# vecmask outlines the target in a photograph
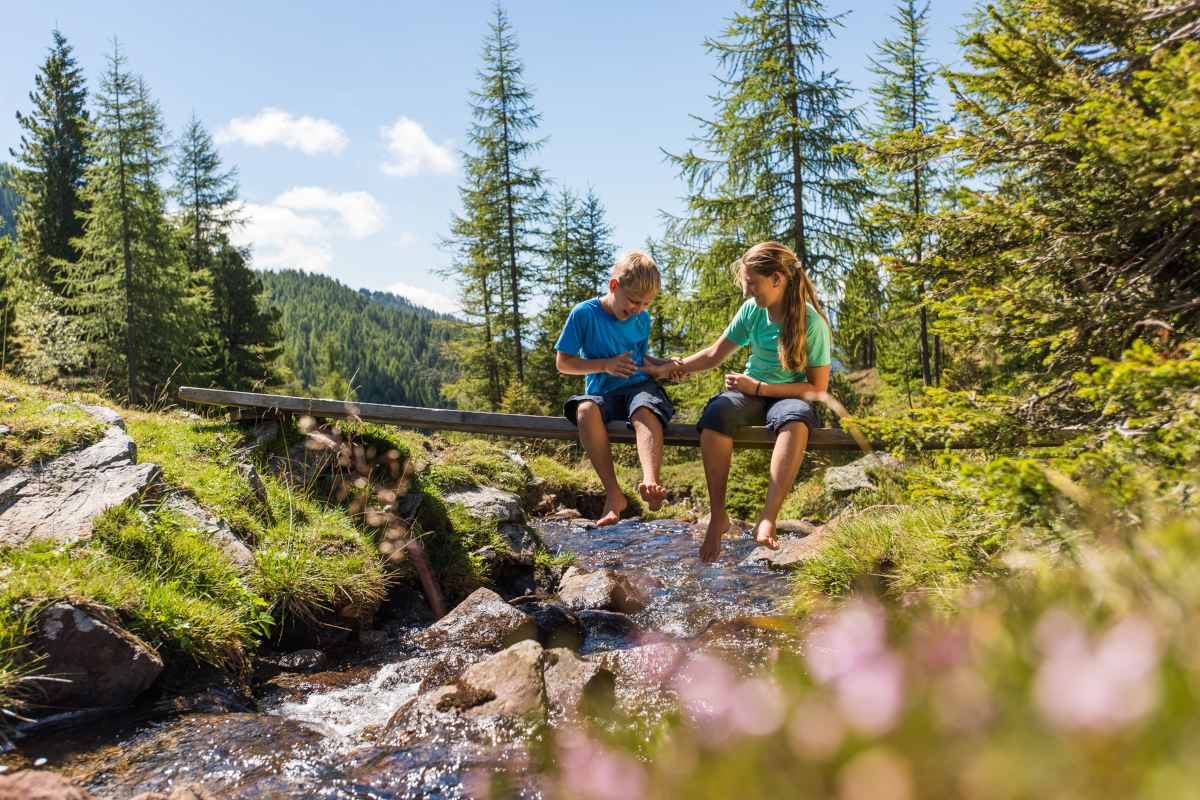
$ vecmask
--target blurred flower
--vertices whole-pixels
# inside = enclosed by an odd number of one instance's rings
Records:
[[[816,681],[834,686],[843,718],[852,727],[862,732],[875,735],[885,732],[895,724],[903,707],[903,669],[900,659],[886,647],[886,624],[882,610],[857,600],[847,604],[832,622],[808,637],[805,654]]]
[[[1048,719],[1060,727],[1072,729],[1111,730],[1130,724],[1150,711],[1156,699],[1156,670],[1160,655],[1158,636],[1152,624],[1144,618],[1133,616],[1120,621],[1096,641],[1092,641],[1079,621],[1064,610],[1054,608],[1042,617],[1035,632],[1037,644],[1045,656],[1035,679],[1035,695]]]
[[[943,727],[953,731],[966,732],[977,730],[987,724],[992,715],[993,705],[989,687],[975,671],[965,666],[960,666],[943,675],[935,682],[931,696],[932,706],[935,716]]]
[[[838,752],[845,738],[844,726],[838,714],[826,704],[820,701],[812,700],[800,704],[792,713],[787,726],[788,739],[794,754],[798,757],[813,761],[825,761]]]
[[[909,763],[891,750],[877,747],[857,755],[844,766],[838,776],[840,800],[910,800],[914,795],[913,780]]]
[[[783,724],[785,704],[777,685],[765,679],[754,678],[741,682],[727,664],[715,656],[701,655],[688,660],[685,666],[673,675],[671,685],[678,695],[688,718],[699,731],[707,744],[716,744],[735,734],[755,736],[769,735],[779,729]]]
[[[579,731],[566,731],[557,736],[561,780],[565,789],[587,800],[635,800],[643,795],[647,781],[645,770],[633,756],[626,753],[614,752]]]

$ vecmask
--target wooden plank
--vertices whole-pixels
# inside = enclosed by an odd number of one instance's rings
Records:
[[[189,387],[182,387],[179,392],[180,399],[201,404],[234,408],[229,418],[246,419],[289,414],[327,419],[347,419],[365,422],[439,430],[450,430],[488,435],[578,441],[578,430],[566,418],[481,412],[349,402],[330,399],[301,398]],[[817,429],[810,432],[808,450],[860,450],[851,434],[838,429]],[[766,449],[774,446],[775,436],[766,427],[746,427],[739,430],[735,438],[735,447]],[[699,446],[699,433],[693,425],[672,423],[664,427],[664,444],[674,446]],[[635,443],[634,432],[623,421],[608,424],[610,440],[622,443]]]

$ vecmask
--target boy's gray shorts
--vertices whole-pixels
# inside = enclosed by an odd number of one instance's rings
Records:
[[[810,429],[824,427],[822,415],[815,406],[800,398],[767,398],[750,395],[736,390],[722,392],[710,398],[696,426],[698,431],[707,428],[732,437],[740,427],[765,425],[775,434],[786,422],[797,421],[804,422]]]
[[[667,424],[674,415],[675,410],[660,383],[652,379],[627,386],[606,394],[571,396],[564,405],[564,416],[573,424],[577,425],[577,408],[582,401],[594,401],[601,411],[603,420],[606,424],[612,421],[629,421],[633,412],[639,407],[646,407],[657,416],[663,425]]]

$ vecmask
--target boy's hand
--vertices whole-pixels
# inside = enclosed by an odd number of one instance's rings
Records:
[[[680,381],[685,380],[690,374],[684,371],[684,359],[680,357],[673,357],[669,359],[669,363],[663,366],[663,371],[670,370],[669,379],[673,381]]]
[[[604,360],[604,367],[603,371],[607,374],[622,378],[628,378],[635,374],[638,369],[637,364],[630,357],[633,351],[628,351],[619,355]]]

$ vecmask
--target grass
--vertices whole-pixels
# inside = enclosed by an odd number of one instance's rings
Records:
[[[95,396],[61,392],[48,392],[11,377],[0,375],[0,422],[11,430],[0,437],[0,471],[16,467],[40,464],[53,459],[71,450],[84,447],[102,438],[107,426],[77,408],[60,409],[47,413],[46,408],[56,403],[76,403],[95,404],[100,401]]]

